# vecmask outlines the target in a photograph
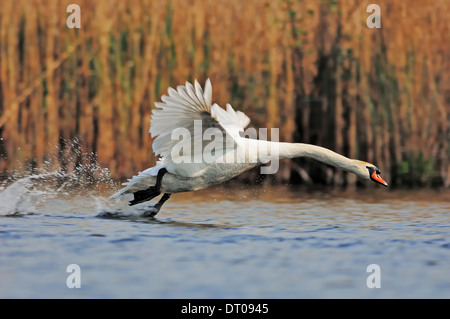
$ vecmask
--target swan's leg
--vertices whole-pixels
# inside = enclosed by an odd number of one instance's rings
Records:
[[[153,217],[157,214],[164,203],[170,198],[171,194],[169,193],[165,193],[158,202],[155,206],[151,207],[152,209],[144,213],[143,216],[148,216]]]
[[[133,193],[134,197],[135,198],[131,201],[129,203],[130,206],[150,200],[157,196],[161,194],[161,187],[162,179],[164,175],[167,171],[166,168],[163,168],[158,171],[157,178],[155,186],[152,186],[144,190],[136,191],[138,192]]]

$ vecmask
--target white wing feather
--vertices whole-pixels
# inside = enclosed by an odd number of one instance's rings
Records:
[[[193,85],[187,81],[184,86],[178,86],[176,90],[172,88],[168,88],[168,96],[164,95],[160,98],[162,102],[155,102],[156,109],[152,110],[152,115],[150,133],[152,137],[156,137],[152,146],[154,153],[162,159],[153,167],[145,170],[124,183],[125,187],[111,197],[114,198],[120,197],[125,194],[148,188],[150,183],[155,183],[155,177],[160,169],[164,167],[171,173],[187,178],[196,176],[211,163],[188,163],[174,164],[171,152],[173,147],[181,141],[171,138],[173,131],[178,128],[184,128],[188,129],[195,141],[193,129],[195,120],[202,120],[202,131],[196,134],[202,134],[205,130],[211,127],[219,128],[224,134],[227,133],[233,138],[239,137],[239,132],[243,132],[244,128],[249,124],[250,120],[245,114],[239,111],[235,111],[228,103],[225,110],[216,104],[212,105],[212,87],[209,78],[205,84],[204,91],[196,79]],[[202,139],[202,135],[198,138]]]
[[[224,130],[233,137],[239,136],[239,132],[244,130],[250,120],[245,114],[239,111],[235,112],[231,105],[227,103],[227,111],[215,104],[211,107],[212,99],[212,87],[209,78],[205,84],[204,92],[196,79],[193,86],[190,82],[186,82],[185,86],[178,86],[176,90],[172,88],[167,89],[169,96],[162,96],[162,102],[155,102],[156,109],[152,113],[150,132],[152,137],[156,137],[152,145],[154,153],[162,157],[164,162],[171,161],[172,157],[171,151],[174,146],[180,142],[172,139],[172,132],[178,128],[185,128],[191,131],[191,137],[194,138],[194,134],[193,129],[195,120],[202,120],[202,133],[209,127],[217,127],[214,123],[217,121],[219,128]]]

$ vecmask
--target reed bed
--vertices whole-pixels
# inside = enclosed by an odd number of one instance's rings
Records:
[[[81,29],[68,29],[66,8],[72,1],[42,0],[1,0],[0,6],[0,169],[5,175],[20,167],[33,170],[49,166],[55,169],[71,170],[86,161],[95,161],[108,168],[114,178],[124,178],[155,163],[149,129],[151,109],[168,87],[197,79],[202,83],[209,76],[213,84],[213,99],[221,105],[228,102],[251,117],[253,127],[280,128],[280,139],[284,141],[312,143],[330,148],[347,156],[371,162],[382,168],[384,177],[394,186],[450,186],[450,2],[445,0],[377,1],[381,8],[381,29],[369,29],[366,25],[368,1],[350,0],[331,1],[258,0],[196,1],[192,0],[76,1],[81,9]],[[282,162],[280,172],[268,180],[278,182],[357,186],[356,177],[306,159]]]

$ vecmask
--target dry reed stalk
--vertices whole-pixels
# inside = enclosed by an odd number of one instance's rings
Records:
[[[421,0],[406,2],[378,1],[382,11],[382,30],[369,29],[365,26],[367,1],[343,0],[338,2],[328,1],[224,1],[138,0],[130,2],[117,1],[78,1],[82,11],[82,29],[70,30],[65,26],[66,7],[71,1],[41,0],[4,0],[0,4],[0,133],[3,140],[0,144],[0,168],[12,170],[21,162],[30,161],[37,167],[42,167],[58,145],[61,161],[76,149],[95,153],[102,166],[109,167],[114,177],[130,176],[130,171],[140,170],[154,163],[148,131],[152,105],[166,89],[196,78],[202,82],[208,77],[212,78],[215,101],[222,105],[227,102],[249,114],[255,127],[279,127],[282,140],[320,144],[350,156],[373,162],[382,167],[385,178],[398,184],[419,185],[442,184],[450,187],[449,92],[450,63],[449,59],[450,3],[442,0],[431,3]],[[355,185],[356,179],[308,162],[302,162],[314,176],[308,176],[296,166],[280,171],[281,181],[287,181],[292,173],[299,172],[305,182],[310,180]],[[65,147],[63,140],[82,142]]]

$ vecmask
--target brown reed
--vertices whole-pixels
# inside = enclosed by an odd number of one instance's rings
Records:
[[[69,161],[71,154],[90,153],[117,178],[126,177],[155,163],[148,131],[152,106],[168,88],[197,78],[201,83],[208,77],[212,79],[215,101],[222,105],[228,102],[250,115],[254,127],[280,128],[280,137],[283,141],[312,143],[325,146],[347,156],[372,162],[383,169],[383,174],[393,185],[424,186],[436,185],[450,187],[450,40],[450,2],[444,0],[380,1],[382,29],[369,29],[366,25],[368,1],[348,0],[332,1],[256,0],[198,1],[190,0],[80,1],[82,26],[79,30],[66,27],[66,8],[71,1],[43,0],[2,0],[0,6],[0,170],[8,172],[25,163],[40,169],[52,158],[58,158],[50,165],[67,169],[76,164]],[[340,185],[357,185],[355,177],[305,159],[285,162],[276,178],[279,182],[298,182]]]

